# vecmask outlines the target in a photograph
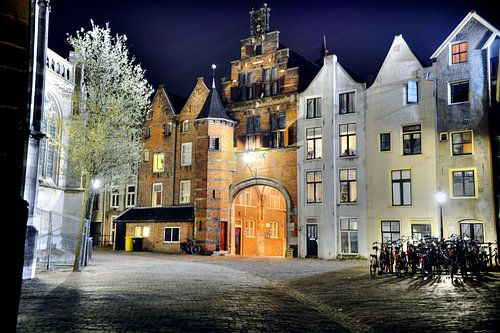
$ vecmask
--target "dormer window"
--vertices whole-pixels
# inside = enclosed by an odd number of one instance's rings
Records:
[[[468,43],[466,42],[460,42],[451,45],[451,62],[452,64],[456,64],[466,62],[468,61]]]

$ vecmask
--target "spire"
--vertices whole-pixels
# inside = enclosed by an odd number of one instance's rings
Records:
[[[209,119],[213,119],[222,120],[229,123],[236,123],[233,119],[232,120],[225,110],[216,88],[215,79],[215,73],[216,65],[212,63],[213,77],[212,84],[212,88],[209,93],[201,110],[196,119],[196,120]]]
[[[320,53],[321,53],[321,57],[324,57],[328,55],[329,53],[328,48],[327,50],[326,39],[326,34],[324,34],[323,37],[323,41]]]
[[[216,88],[215,81],[215,73],[216,65],[214,64],[212,64],[213,76],[212,88]]]

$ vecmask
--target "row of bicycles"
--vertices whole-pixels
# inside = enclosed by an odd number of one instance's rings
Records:
[[[427,235],[420,240],[410,239],[404,236],[398,240],[390,242],[374,242],[372,247],[375,253],[370,256],[370,275],[373,277],[384,274],[396,274],[399,278],[404,274],[418,274],[423,278],[433,275],[449,274],[452,279],[459,274],[463,277],[473,277],[480,279],[485,272],[499,268],[498,247],[495,243],[481,243],[469,238],[465,235],[461,236],[452,235],[447,239],[440,239]]]

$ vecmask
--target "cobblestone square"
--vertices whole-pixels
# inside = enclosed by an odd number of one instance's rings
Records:
[[[499,312],[500,296],[500,273],[491,273],[481,281],[456,279],[453,283],[447,275],[424,280],[414,277],[383,276],[372,279],[368,273],[368,264],[366,260],[333,261],[309,259],[295,259],[244,257],[213,257],[182,255],[166,255],[142,252],[128,253],[100,250],[95,252],[92,263],[79,273],[72,273],[66,268],[38,273],[36,279],[24,282],[17,332],[310,332],[407,331],[413,329],[421,331],[473,331],[494,332],[500,324]]]

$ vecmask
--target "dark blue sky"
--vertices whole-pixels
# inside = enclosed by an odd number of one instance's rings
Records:
[[[108,21],[113,32],[127,35],[130,50],[146,70],[146,76],[153,86],[164,83],[169,91],[188,96],[198,76],[204,76],[207,85],[211,78],[211,63],[218,64],[217,77],[228,76],[231,61],[239,58],[240,40],[247,37],[249,28],[248,10],[253,5],[258,7],[266,1],[207,1],[185,0],[174,1],[154,0],[52,0],[49,33],[49,47],[66,58],[70,49],[66,41],[66,33],[74,34],[80,27],[90,29],[90,19],[103,26]],[[500,12],[493,9],[493,0],[421,0],[335,1],[323,1],[269,0],[268,5],[271,9],[270,24],[272,30],[279,30],[281,42],[313,61],[318,59],[323,33],[327,36],[328,49],[339,57],[339,61],[352,72],[363,78],[376,74],[395,35],[401,33],[410,46],[420,58],[427,59],[471,9],[500,29]]]

